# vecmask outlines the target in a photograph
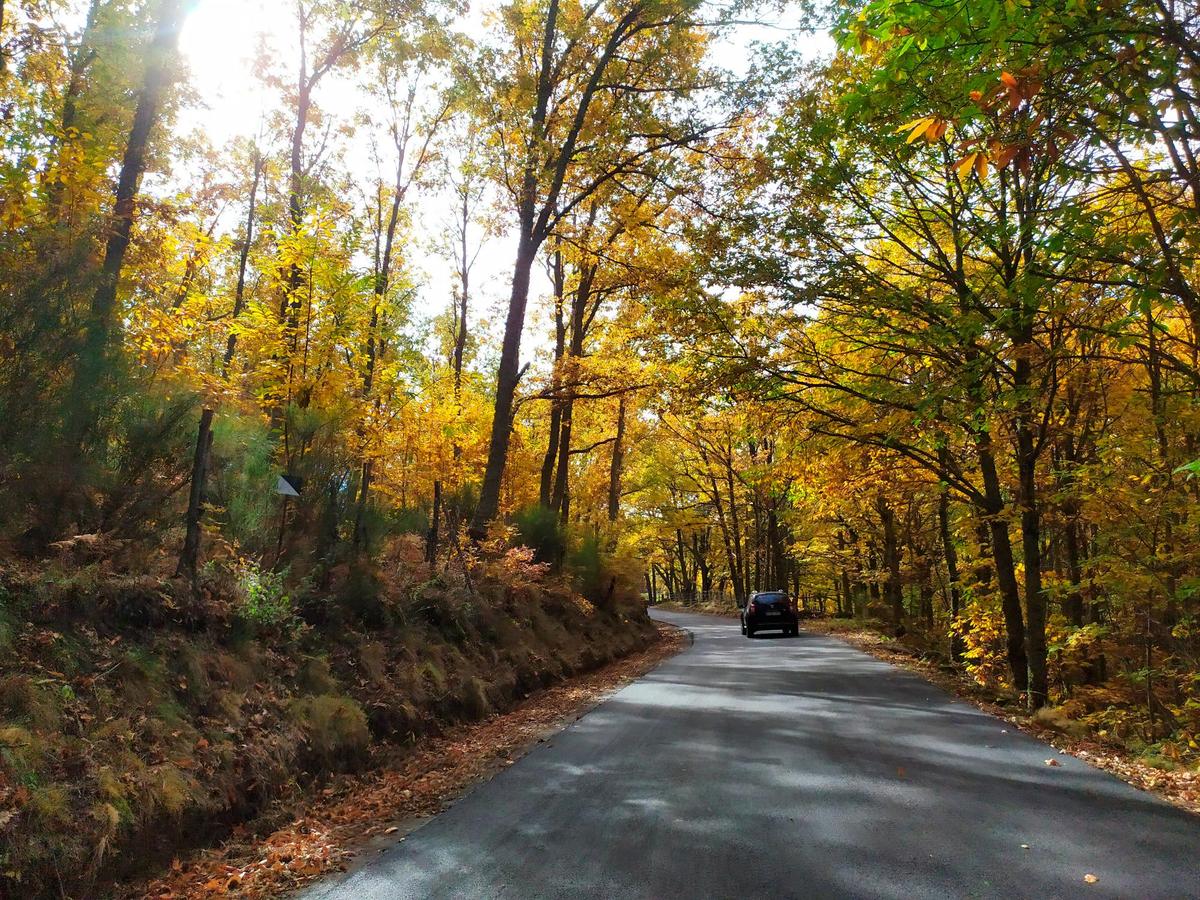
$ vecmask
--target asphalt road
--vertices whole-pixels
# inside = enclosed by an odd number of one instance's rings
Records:
[[[833,639],[816,635],[746,640],[732,621],[655,611],[656,617],[691,629],[695,645],[623,690],[366,865],[306,893],[307,900],[375,900],[379,898],[779,898],[1055,897],[1200,898],[1200,820],[1015,730],[919,679]]]

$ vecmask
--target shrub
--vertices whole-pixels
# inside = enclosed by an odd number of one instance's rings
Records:
[[[601,602],[605,597],[609,586],[604,559],[599,539],[589,533],[570,554],[567,561],[577,588],[584,597],[594,604]]]
[[[555,511],[539,504],[517,512],[514,518],[518,540],[521,544],[534,550],[534,561],[541,563],[550,563],[556,565],[562,560],[566,547],[565,537]]]
[[[292,624],[294,617],[293,603],[284,585],[286,570],[278,573],[262,569],[254,561],[246,560],[241,563],[239,575],[239,586],[243,594],[241,606],[238,612],[240,617],[257,626],[272,628],[284,627]]]
[[[1009,687],[1009,674],[1007,664],[1005,629],[1001,609],[976,602],[968,606],[951,625],[951,632],[960,638],[964,646],[963,659],[968,672],[979,684],[1005,687]]]

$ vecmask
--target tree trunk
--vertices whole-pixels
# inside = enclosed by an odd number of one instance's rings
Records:
[[[555,470],[559,457],[558,448],[561,435],[562,399],[560,395],[562,384],[562,360],[565,352],[566,326],[563,309],[565,280],[561,252],[556,251],[553,260],[553,281],[555,316],[555,340],[551,408],[547,449],[543,457],[539,487],[539,501],[542,506],[551,507],[552,488],[555,482]]]
[[[886,570],[885,599],[889,606],[893,622],[898,625],[902,623],[904,616],[903,594],[900,577],[900,555],[895,526],[895,515],[883,494],[878,494],[876,501],[876,508],[880,516],[882,526],[884,563]]]
[[[211,447],[213,411],[211,407],[205,407],[202,411],[199,424],[191,474],[191,482],[186,520],[186,529],[184,545],[176,568],[176,577],[194,579],[196,575],[201,536],[201,521],[204,499],[205,479]]]
[[[1028,400],[1022,399],[1018,405],[1016,436],[1020,493],[1020,512],[1025,585],[1026,617],[1026,652],[1029,675],[1027,687],[1028,705],[1033,710],[1046,704],[1048,695],[1046,630],[1047,602],[1042,580],[1040,517],[1036,490],[1036,439],[1033,432],[1032,415]],[[1015,382],[1022,385],[1022,397],[1028,381],[1028,352],[1017,356]]]
[[[951,621],[957,620],[961,607],[961,594],[957,552],[954,543],[950,525],[949,502],[949,494],[948,487],[943,487],[939,494],[938,507],[939,528],[949,587]],[[957,661],[961,658],[963,649],[961,637],[956,632],[951,636],[950,647],[951,658]]]
[[[529,290],[531,269],[537,252],[537,243],[530,232],[532,224],[531,220],[523,228],[518,250],[498,371],[492,428],[487,462],[477,505],[470,529],[472,537],[478,540],[486,537],[488,526],[498,513],[503,476],[509,447],[515,391],[520,377],[518,368],[520,345]]]
[[[427,534],[426,551],[426,560],[431,567],[436,565],[439,540],[441,498],[442,490],[441,481],[435,479],[433,486],[433,496],[430,527]]]
[[[608,498],[608,518],[610,522],[616,522],[620,513],[621,482],[623,471],[626,402],[623,396],[619,400],[615,438],[613,446],[610,467]]]
[[[171,65],[185,11],[184,0],[162,0],[156,16],[153,39],[147,53],[147,64],[120,170],[98,283],[90,304],[83,341],[74,374],[66,433],[69,452],[77,452],[96,422],[102,388],[113,351],[118,286],[130,241],[140,180],[145,170],[151,134],[157,124],[164,96],[172,80]]]
[[[519,354],[529,290],[531,269],[545,235],[537,210],[540,149],[535,145],[545,137],[545,123],[552,90],[553,49],[557,34],[558,0],[549,0],[540,54],[535,106],[531,119],[533,146],[527,151],[520,188],[519,203],[520,237],[516,257],[497,379],[492,427],[487,461],[479,498],[470,528],[471,537],[480,541],[486,536],[489,525],[499,512],[499,503],[510,440],[515,391],[520,378]],[[557,201],[556,190],[542,202],[552,208]]]
[[[568,368],[567,377],[562,385],[565,394],[562,405],[558,446],[558,461],[550,508],[560,510],[560,521],[566,523],[567,513],[563,507],[569,488],[569,464],[577,374],[575,366],[582,356],[587,327],[586,312],[590,299],[590,289],[595,268],[585,268],[581,273],[572,298],[566,357]]]
[[[467,226],[470,220],[469,191],[462,192],[460,246],[460,266],[459,270],[460,290],[457,301],[453,356],[454,389],[456,403],[461,403],[461,391],[468,322],[468,307],[471,261],[468,250]]]
[[[976,447],[984,488],[985,506],[980,512],[987,524],[996,579],[1000,591],[1003,614],[1005,619],[1007,655],[1015,689],[1024,693],[1028,686],[1028,668],[1025,641],[1024,619],[1007,522],[1003,520],[1004,503],[988,432],[982,432],[977,436]]]

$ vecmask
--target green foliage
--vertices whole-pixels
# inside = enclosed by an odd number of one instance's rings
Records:
[[[238,612],[241,617],[256,626],[271,629],[282,629],[294,624],[295,612],[291,597],[286,585],[287,571],[274,572],[261,568],[255,561],[243,560],[239,574],[239,585],[242,592],[242,599]]]
[[[274,447],[267,430],[258,417],[227,414],[217,419],[213,432],[213,470],[210,506],[215,507],[230,539],[247,550],[262,550],[268,547],[279,516],[281,499],[275,492],[275,480],[278,473],[273,459]]]
[[[517,512],[514,518],[519,544],[534,550],[534,562],[556,564],[561,561],[566,549],[566,536],[560,524],[558,514],[548,507],[539,504],[527,507]]]
[[[567,567],[574,579],[576,585],[585,598],[594,603],[599,603],[606,594],[610,577],[600,539],[593,534],[585,534],[567,555]]]

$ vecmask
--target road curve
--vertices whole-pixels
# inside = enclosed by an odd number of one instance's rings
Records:
[[[654,611],[654,617],[689,628],[695,644],[608,700],[409,836],[356,870],[308,890],[306,900],[392,900],[396,898],[806,898],[1027,897],[1200,898],[1200,820],[1029,737],[913,676],[829,637],[805,634],[796,639],[742,638],[734,621]]]

